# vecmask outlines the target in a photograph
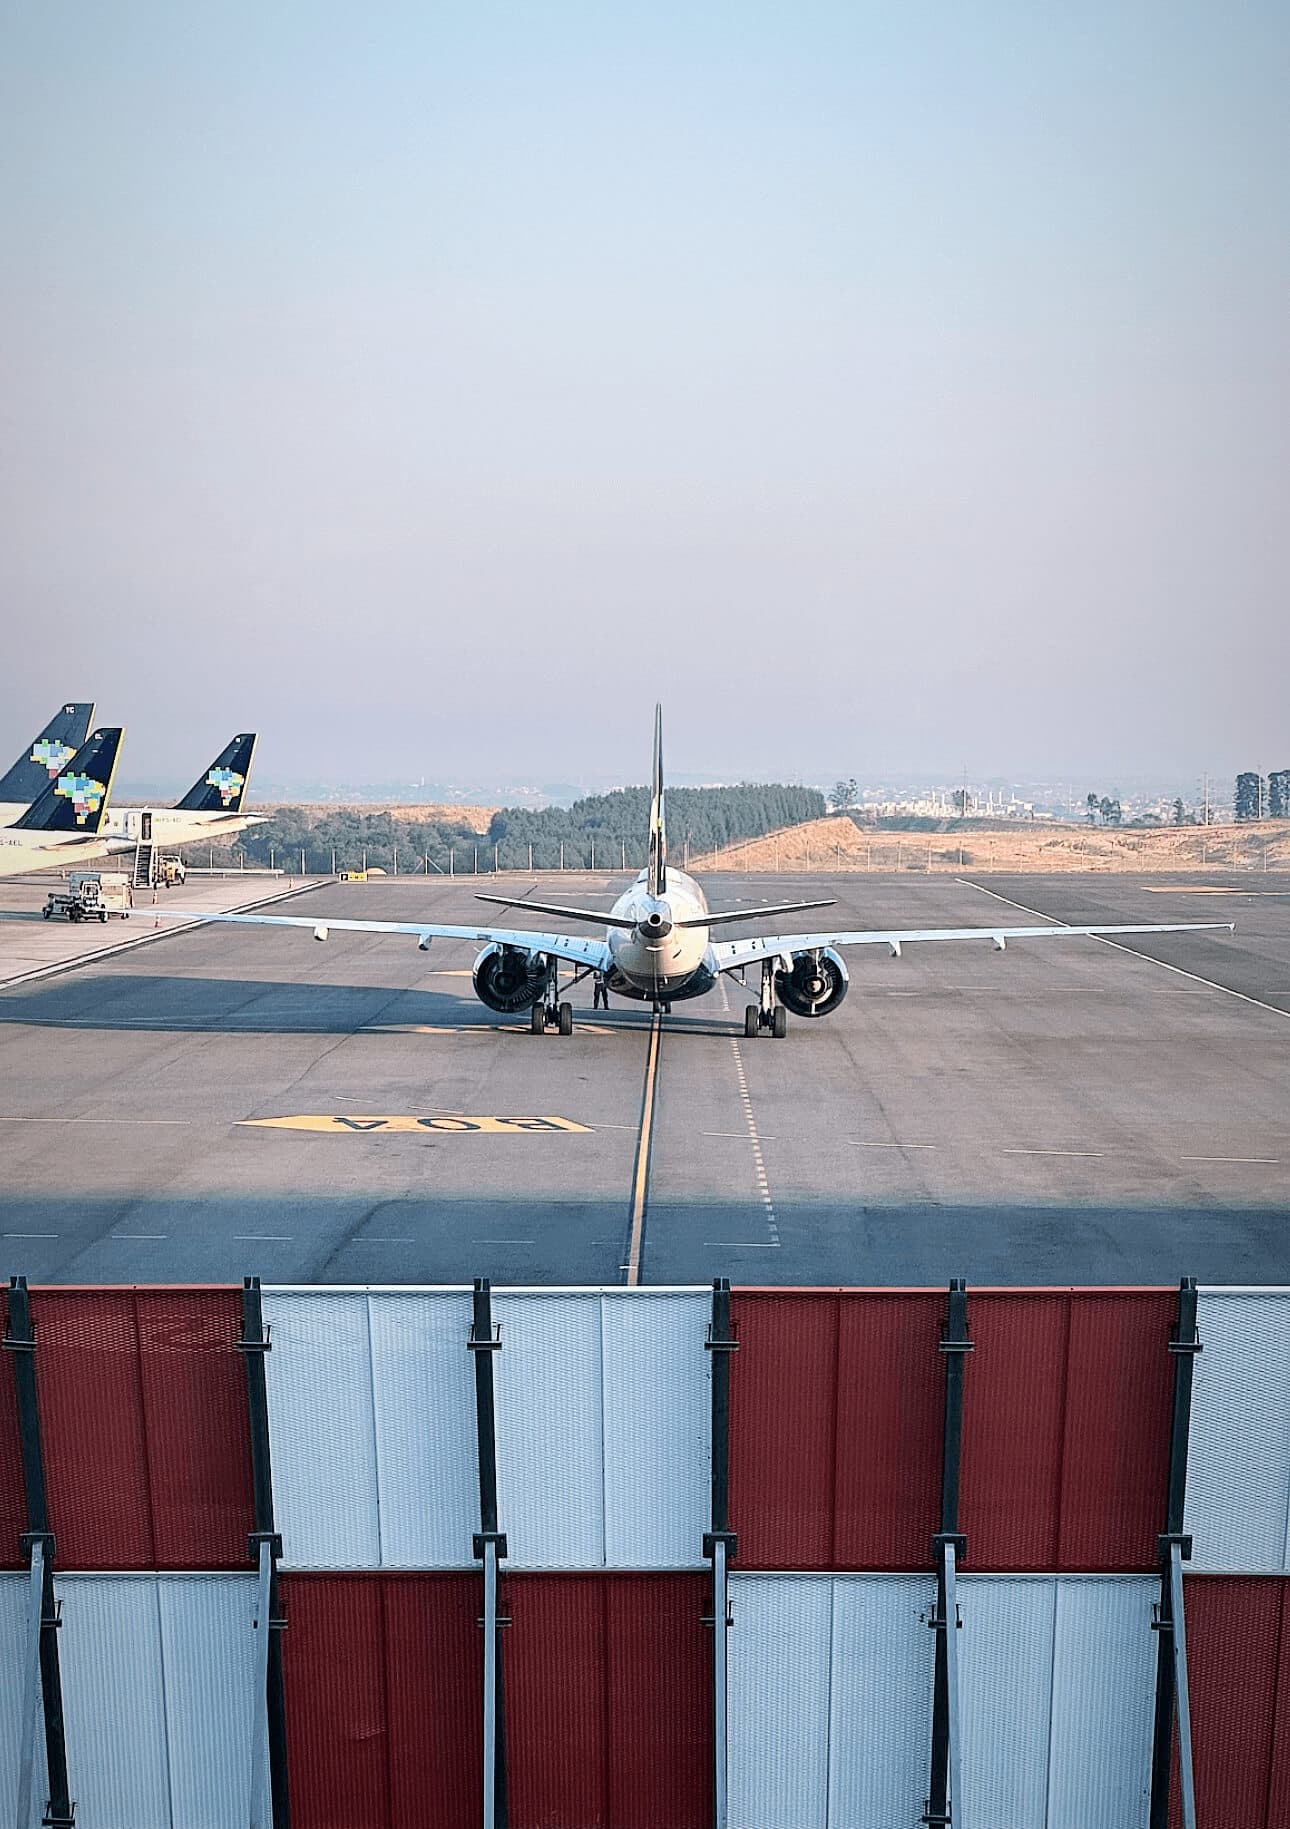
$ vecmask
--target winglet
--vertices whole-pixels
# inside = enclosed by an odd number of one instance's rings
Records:
[[[95,731],[15,825],[18,829],[48,832],[67,832],[89,837],[98,834],[108,807],[124,730],[116,726]]]
[[[252,732],[236,735],[182,799],[176,803],[177,810],[223,812],[231,815],[240,813],[247,790],[258,733]]]
[[[647,889],[651,896],[659,897],[666,893],[667,880],[665,819],[662,744],[662,720],[661,703],[656,706],[651,804],[650,813]]]
[[[85,743],[94,715],[94,702],[70,702],[63,705],[0,780],[0,801],[28,807],[42,794],[62,768]]]

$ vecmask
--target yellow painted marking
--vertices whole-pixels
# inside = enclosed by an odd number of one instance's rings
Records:
[[[661,1015],[655,1014],[652,1021],[646,1067],[642,1111],[632,1190],[631,1227],[627,1267],[627,1287],[639,1286],[650,1151],[655,1108],[661,1032]]]
[[[560,1117],[515,1116],[389,1115],[317,1115],[303,1114],[239,1122],[244,1127],[272,1128],[326,1134],[478,1134],[501,1135],[534,1134],[590,1134],[592,1128]]]
[[[1159,894],[1198,895],[1232,895],[1246,897],[1284,897],[1287,892],[1283,891],[1252,890],[1226,886],[1162,885],[1145,885],[1146,892]]]
[[[449,1025],[407,1024],[368,1024],[354,1033],[372,1035],[409,1034],[426,1035],[479,1035],[491,1033],[531,1034],[528,1021],[522,1024],[510,1023],[484,1023]],[[574,1033],[596,1035],[606,1035],[615,1032],[607,1026],[578,1022]]]

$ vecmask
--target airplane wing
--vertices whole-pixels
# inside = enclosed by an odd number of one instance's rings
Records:
[[[433,939],[464,940],[482,944],[495,943],[515,947],[530,953],[543,953],[598,970],[608,970],[611,960],[607,942],[593,937],[479,926],[349,919],[313,918],[254,913],[226,914],[148,908],[148,916],[187,924],[200,923],[245,924],[303,929],[322,939],[339,932],[403,935],[416,937],[422,950],[428,950]]]
[[[1206,923],[1069,926],[1055,923],[1047,926],[1014,927],[984,926],[950,929],[845,931],[835,930],[810,934],[752,936],[739,940],[712,944],[718,970],[729,971],[766,958],[833,947],[884,945],[898,958],[905,943],[988,940],[1001,952],[1009,940],[1084,937],[1106,937],[1211,930],[1234,931],[1234,923]]]

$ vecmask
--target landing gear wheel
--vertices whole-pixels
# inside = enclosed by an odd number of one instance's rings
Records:
[[[561,1036],[568,1036],[572,1034],[574,1025],[572,1005],[568,1001],[559,1003],[558,1010],[558,1031]]]
[[[784,1039],[787,1032],[787,1009],[782,1005],[777,1005],[774,1009],[770,1022],[771,1033],[774,1039]]]
[[[745,1008],[744,1029],[746,1039],[755,1039],[759,1033],[760,1023],[760,1012],[757,1006],[751,1003]]]
[[[544,1035],[546,1024],[546,1013],[543,1004],[539,1001],[532,1006],[530,1014],[531,1032],[535,1035]]]

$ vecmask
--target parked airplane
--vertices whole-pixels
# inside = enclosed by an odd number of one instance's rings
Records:
[[[116,771],[123,731],[118,727],[98,729],[15,823],[0,829],[0,875],[103,857],[107,848],[101,834]]]
[[[251,824],[262,822],[264,816],[247,815],[243,811],[258,734],[253,732],[236,735],[174,807],[133,807],[114,809],[103,826],[110,852],[133,851],[139,843],[172,847],[200,841],[220,843]]]
[[[435,938],[484,942],[473,968],[474,992],[488,1008],[507,1015],[529,1010],[535,1035],[554,1025],[563,1036],[573,1032],[573,1005],[561,998],[560,971],[565,964],[574,968],[565,990],[591,977],[597,1005],[615,995],[651,1003],[656,1012],[711,990],[721,974],[760,969],[760,993],[745,1011],[745,1035],[785,1036],[788,1012],[814,1019],[835,1012],[848,991],[848,975],[839,947],[885,945],[895,958],[912,942],[988,940],[1001,952],[1009,939],[1042,939],[1230,929],[1231,923],[1150,924],[851,931],[836,928],[713,941],[711,931],[739,922],[832,905],[828,900],[712,912],[697,881],[667,864],[661,709],[656,708],[653,773],[647,866],[608,912],[482,894],[480,900],[605,927],[605,938],[476,925],[297,917],[253,913],[204,916],[209,921],[309,929],[322,942],[332,931],[414,935],[424,952]]]
[[[64,704],[0,779],[0,828],[12,824],[21,817],[86,740],[94,712],[93,701]]]

